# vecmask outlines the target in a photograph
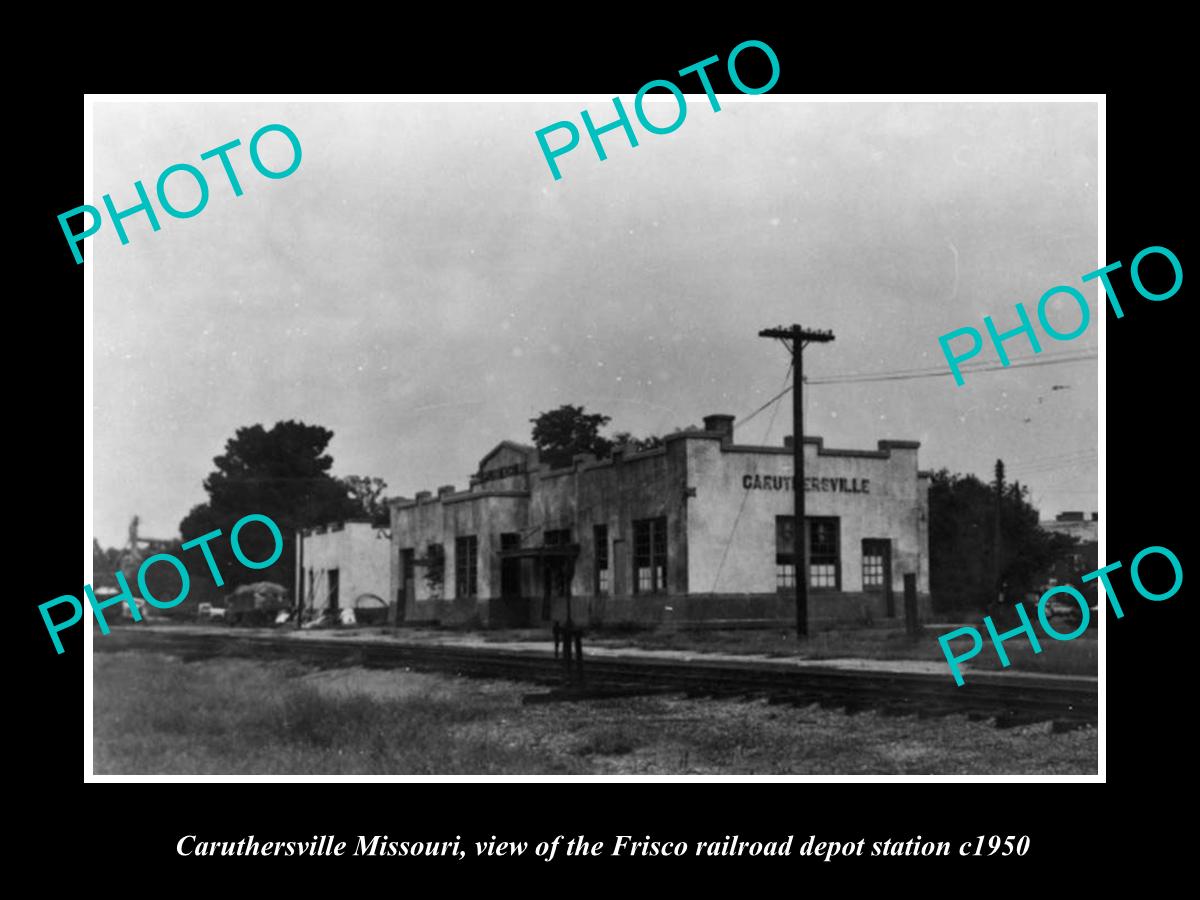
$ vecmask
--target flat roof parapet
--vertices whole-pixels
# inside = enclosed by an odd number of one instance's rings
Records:
[[[803,440],[805,444],[814,444],[821,448],[823,447],[823,438],[818,436],[805,436]],[[783,446],[788,449],[794,448],[794,435],[785,435],[783,438]]]
[[[805,435],[803,439],[804,443],[816,445],[818,455],[828,457],[857,457],[881,459],[889,459],[893,450],[917,450],[921,443],[914,441],[892,440],[882,440],[877,442],[878,450],[865,450],[825,448],[823,438],[819,436]],[[784,446],[744,445],[722,442],[721,452],[773,454],[790,454],[794,452],[792,436],[786,436],[784,440]]]
[[[614,447],[608,457],[600,458],[590,453],[576,454],[567,465],[556,468],[541,458],[534,448],[505,440],[496,449],[507,448],[527,453],[529,462],[528,472],[538,479],[558,477],[667,454],[669,446],[674,440],[719,440],[721,452],[779,455],[793,454],[793,436],[785,436],[781,446],[735,444],[732,439],[733,416],[718,414],[705,417],[705,429],[684,429],[664,436],[659,446],[635,451],[629,443]],[[893,450],[917,450],[921,446],[919,441],[885,439],[877,442],[878,450],[825,449],[823,437],[805,434],[802,441],[816,446],[818,456],[890,459]],[[469,476],[469,488],[457,493],[454,485],[442,485],[437,490],[437,500],[469,500],[486,496],[507,497],[529,497],[529,491],[497,491],[479,487],[484,481],[478,473]],[[431,501],[435,495],[429,491],[420,491],[411,499],[404,497],[389,498],[386,502],[391,508],[404,509]],[[922,470],[919,477],[931,477],[933,473]],[[367,518],[346,520],[370,522]],[[495,455],[495,449],[483,462]]]
[[[716,440],[724,442],[730,440],[730,435],[726,432],[692,428],[672,432],[663,436],[664,445],[673,441],[684,439],[707,439]]]

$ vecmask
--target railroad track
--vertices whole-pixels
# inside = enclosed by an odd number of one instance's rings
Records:
[[[732,699],[765,699],[768,703],[806,706],[814,703],[852,713],[872,709],[886,715],[915,715],[922,718],[959,714],[1005,727],[1050,720],[1059,731],[1097,723],[1097,683],[1083,679],[1016,678],[976,673],[960,688],[949,677],[917,673],[867,671],[718,661],[686,661],[623,657],[585,655],[585,682],[566,683],[563,662],[550,655],[499,649],[337,639],[299,639],[257,634],[179,632],[132,627],[120,629],[94,644],[95,650],[154,649],[192,659],[230,656],[301,661],[325,667],[356,665],[371,668],[400,668],[533,683],[548,689],[525,697],[527,704],[667,693],[697,698]]]

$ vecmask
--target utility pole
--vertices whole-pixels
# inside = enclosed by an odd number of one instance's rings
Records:
[[[834,340],[833,332],[807,330],[796,324],[761,330],[758,336],[779,339],[791,354],[793,362],[793,480],[794,502],[793,551],[795,583],[797,634],[802,637],[808,635],[808,575],[805,540],[804,451],[803,428],[803,377],[802,351],[811,342],[829,342]]]
[[[296,532],[297,557],[296,568],[296,588],[295,595],[296,599],[295,622],[295,628],[300,629],[304,605],[304,564],[303,555],[304,529],[300,527]]]
[[[998,597],[999,606],[1005,606],[1005,593],[1001,579],[1001,567],[1002,545],[1001,517],[1002,501],[1005,484],[1005,468],[1002,460],[997,459],[995,466],[995,486],[993,536],[993,596]]]

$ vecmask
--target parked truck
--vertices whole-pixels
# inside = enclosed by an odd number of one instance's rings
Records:
[[[291,611],[291,603],[289,593],[283,586],[270,582],[259,582],[238,587],[228,596],[226,606],[226,618],[230,625],[264,626],[273,624],[281,612]]]

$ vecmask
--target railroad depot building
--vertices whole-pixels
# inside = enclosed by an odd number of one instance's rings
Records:
[[[776,446],[740,445],[735,440],[732,415],[705,417],[703,429],[669,434],[661,447],[634,453],[615,451],[610,459],[578,456],[570,467],[551,470],[532,447],[504,441],[484,457],[465,491],[450,486],[391,501],[392,582],[399,621],[471,622],[494,627],[538,626],[570,617],[579,624],[772,621],[795,622],[791,438]],[[929,613],[928,524],[928,474],[918,471],[918,442],[880,440],[877,450],[827,450],[819,437],[804,438],[807,569],[810,620],[818,623],[903,617],[903,578],[914,574],[921,616]]]
[[[301,598],[306,617],[318,615],[323,612],[332,617],[342,610],[353,609],[359,622],[382,622],[387,619],[391,580],[391,548],[386,529],[377,528],[364,519],[345,522],[302,530],[300,538],[301,546],[296,560],[298,581],[295,594]]]

